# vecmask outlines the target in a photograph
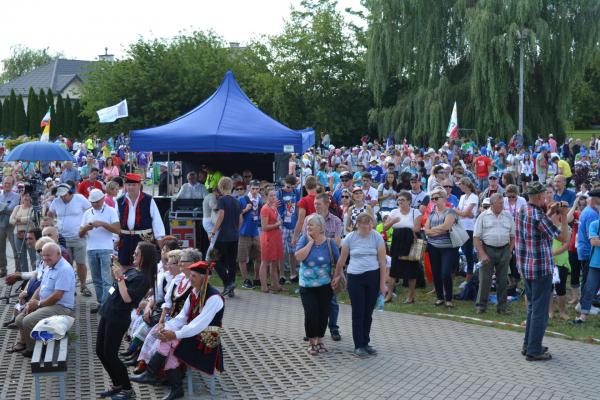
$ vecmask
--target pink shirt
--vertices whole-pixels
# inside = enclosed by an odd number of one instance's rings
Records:
[[[105,204],[113,208],[115,208],[116,204],[113,198],[107,194],[106,196],[105,194]]]

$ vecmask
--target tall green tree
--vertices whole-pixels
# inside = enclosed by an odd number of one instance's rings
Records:
[[[84,133],[81,131],[81,119],[80,115],[81,111],[80,104],[78,100],[76,100],[73,105],[71,117],[71,134],[73,137],[82,138]]]
[[[46,95],[43,89],[40,89],[40,91],[38,97],[38,125],[37,123],[38,128],[40,127],[40,123],[42,119],[48,110],[48,106],[47,99]]]
[[[600,37],[600,3],[583,0],[515,0],[493,1],[441,0],[367,0],[365,4],[369,12],[367,74],[374,96],[375,106],[370,113],[370,122],[376,125],[381,136],[390,134],[433,145],[442,143],[453,102],[458,104],[459,126],[475,129],[480,139],[489,134],[496,137],[506,138],[516,131],[518,116],[519,49],[523,46],[525,58],[525,133],[529,138],[534,134],[551,132],[562,135],[571,99],[572,86],[590,56],[590,50]]]
[[[65,135],[64,125],[64,121],[65,116],[64,109],[64,102],[61,94],[58,94],[56,98],[55,113],[54,119],[52,121],[52,129],[57,135],[60,134]]]
[[[40,133],[39,125],[40,121],[38,118],[39,113],[38,106],[38,97],[33,88],[29,88],[27,110],[28,124],[28,132],[30,136],[35,136]]]
[[[26,114],[25,109],[23,98],[21,94],[19,94],[16,99],[14,115],[14,123],[13,121],[14,131],[17,136],[24,135],[28,134],[27,122],[28,123]]]
[[[10,56],[2,60],[3,71],[0,75],[0,83],[4,83],[16,78],[27,72],[31,71],[35,68],[62,56],[62,53],[51,53],[48,48],[42,49],[31,49],[21,45],[11,46],[10,52]]]
[[[0,134],[6,134],[7,130],[6,129],[6,124],[8,120],[9,117],[8,112],[8,99],[6,99],[2,102],[1,100],[0,103],[1,116],[0,119]]]
[[[7,132],[10,136],[11,135],[15,133],[15,117],[17,106],[17,98],[15,92],[11,89],[10,95],[9,98],[9,106],[8,110],[9,115],[9,119],[7,122]]]
[[[68,94],[64,102],[64,134],[70,137],[73,135],[72,126],[73,126],[72,115],[72,102]]]
[[[3,124],[2,126],[3,112],[3,103],[4,102],[0,101],[0,133],[2,133],[2,128]]]
[[[583,76],[579,79],[574,86],[572,95],[573,99],[573,104],[571,118],[574,127],[578,129],[589,129],[591,123],[600,124],[600,103],[598,100],[600,97],[600,45],[596,47],[595,54],[585,69]]]

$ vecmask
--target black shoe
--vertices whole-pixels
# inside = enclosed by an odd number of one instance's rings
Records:
[[[158,379],[158,373],[165,363],[167,357],[159,353],[155,353],[152,357],[148,362],[146,367],[146,371],[139,375],[133,376],[130,380],[137,383],[146,384],[156,385],[160,383]]]
[[[6,328],[7,327],[10,325],[15,323],[15,319],[14,318],[11,320],[3,323],[2,326]]]
[[[90,308],[90,314],[97,314],[99,310],[100,306],[101,305],[97,305]]]
[[[168,383],[170,387],[170,391],[166,396],[161,399],[163,400],[172,400],[184,397],[184,393],[183,386],[181,381],[182,377],[178,369],[171,369],[166,371],[166,375]]]
[[[235,290],[234,286],[233,289],[232,287],[228,294],[228,297],[231,298],[235,297],[234,288]]]
[[[252,281],[253,285],[256,286],[260,286],[261,284],[260,280],[259,280],[256,279]]]
[[[290,275],[289,281],[292,283],[298,283],[299,280],[299,276],[297,275],[293,277],[291,276]]]
[[[221,294],[222,296],[226,296],[229,295],[232,290],[234,290],[235,286],[235,283],[231,283],[227,285],[226,285],[223,290]]]
[[[340,331],[332,331],[331,333],[331,337],[333,341],[341,341],[341,336],[339,332]]]
[[[131,357],[136,350],[136,348],[132,346],[129,346],[127,350],[123,352],[121,352],[118,354],[122,357],[126,357],[127,358]]]
[[[370,355],[375,355],[377,354],[377,350],[371,346],[369,345],[368,345],[364,347],[365,351]]]
[[[285,276],[284,278],[283,276],[279,278],[279,283],[280,285],[284,285],[286,282]]]
[[[24,357],[28,358],[32,358],[33,352],[34,351],[29,350],[25,350],[21,352],[21,355]]]
[[[253,289],[254,287],[255,286],[251,283],[253,282],[248,279],[246,279],[242,284],[242,288],[249,289]]]
[[[130,366],[137,366],[137,364],[138,362],[136,358],[131,358],[133,359],[129,359],[125,361],[124,360],[124,365],[129,367]]]
[[[308,342],[309,340],[309,338],[305,336],[303,337],[303,341]]]
[[[130,390],[122,390],[120,391],[115,395],[111,397],[111,400],[124,400],[135,399],[136,395],[133,389],[128,389]]]
[[[510,313],[505,309],[497,309],[497,314],[502,315],[507,315]]]
[[[526,358],[527,361],[546,361],[552,359],[552,357],[550,353],[546,352],[539,355],[527,355]]]
[[[114,386],[109,389],[99,393],[98,396],[101,398],[111,397],[111,396],[115,395],[121,391],[121,388],[119,387],[114,387]]]
[[[521,354],[524,356],[528,355],[527,354],[527,348],[524,344],[521,351]],[[548,352],[548,347],[546,346],[542,346],[542,352],[544,353]]]

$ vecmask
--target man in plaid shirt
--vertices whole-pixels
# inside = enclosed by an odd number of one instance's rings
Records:
[[[545,195],[546,189],[544,185],[536,181],[528,186],[529,203],[527,207],[523,207],[517,215],[516,226],[516,253],[517,263],[525,282],[525,292],[528,302],[526,327],[522,353],[530,361],[551,360],[551,355],[542,344],[543,339],[548,320],[548,308],[552,293],[552,277],[554,265],[552,255],[552,242],[555,237],[564,244],[569,238],[569,231],[567,222],[568,204],[554,203],[547,205],[547,214],[543,211],[546,206]],[[559,231],[554,225],[548,216],[555,213],[561,214],[561,226]]]

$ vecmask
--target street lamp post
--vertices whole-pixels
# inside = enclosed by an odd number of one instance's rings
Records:
[[[518,129],[519,133],[523,136],[524,134],[523,130],[524,128],[523,124],[524,116],[524,51],[523,40],[527,34],[527,29],[525,28],[520,31],[517,31],[517,36],[519,40],[520,51],[519,74],[519,92]]]

